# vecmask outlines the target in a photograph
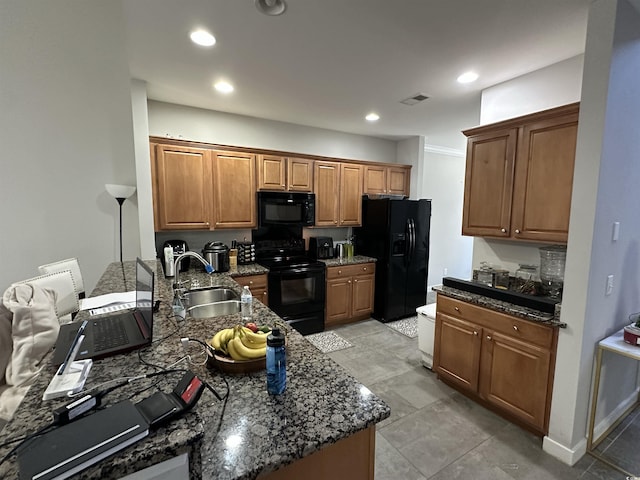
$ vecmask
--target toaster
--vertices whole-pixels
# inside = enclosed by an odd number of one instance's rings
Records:
[[[333,241],[332,237],[309,237],[309,256],[315,259],[330,259],[334,257],[334,252]]]

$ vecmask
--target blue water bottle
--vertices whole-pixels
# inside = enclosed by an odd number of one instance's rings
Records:
[[[285,337],[276,327],[267,338],[266,358],[267,380],[267,390],[269,394],[279,395],[284,392],[286,385],[286,364]]]

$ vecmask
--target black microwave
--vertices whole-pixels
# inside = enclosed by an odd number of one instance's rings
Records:
[[[258,204],[259,226],[275,225],[292,226],[313,226],[315,223],[315,195],[311,193],[262,192],[258,192]]]

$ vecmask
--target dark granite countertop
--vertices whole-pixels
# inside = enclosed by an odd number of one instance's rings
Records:
[[[498,300],[451,287],[441,286],[437,286],[432,289],[440,294],[459,300],[487,308],[524,319],[566,329],[567,325],[559,320],[560,316],[560,304],[556,305],[556,310],[554,314],[550,314],[529,308]]]
[[[189,453],[191,479],[252,479],[263,473],[275,470],[379,422],[391,414],[388,406],[296,331],[285,325],[287,337],[287,389],[283,395],[273,396],[266,393],[266,371],[237,375],[225,374],[231,392],[226,407],[206,389],[194,409],[130,447],[80,473],[74,478],[89,479],[117,478],[183,453]],[[223,376],[201,364],[205,358],[198,343],[189,341],[189,351],[193,364],[178,361],[186,356],[179,339],[184,337],[205,340],[218,330],[242,322],[239,314],[199,320],[188,318],[184,321],[172,320],[172,279],[164,279],[159,261],[146,262],[157,272],[156,299],[160,300],[160,310],[155,316],[153,345],[139,351],[95,361],[85,388],[93,388],[109,380],[153,372],[176,363],[175,368],[188,368],[222,394],[226,391]],[[5,427],[3,438],[8,439],[24,435],[50,423],[52,410],[63,404],[64,400],[42,401],[42,393],[56,370],[46,358],[44,368],[14,417]],[[150,395],[155,390],[146,388],[155,382],[162,391],[170,392],[181,377],[180,373],[133,382],[109,394],[104,403],[108,405],[126,397],[136,401]],[[109,264],[92,295],[135,289],[135,262],[125,262],[126,289],[120,262]],[[224,285],[240,292],[240,286],[226,273],[208,275],[196,268],[180,274],[181,278],[197,278],[201,285]],[[282,320],[260,302],[254,302],[254,316],[257,322],[271,324]],[[17,478],[17,463],[14,457],[0,467],[0,478]],[[76,319],[86,318],[88,314],[82,311]],[[0,448],[0,456],[4,456],[8,448]]]
[[[325,263],[328,267],[349,265],[356,264],[368,263],[377,261],[375,258],[361,255],[356,255],[351,258],[343,258],[323,259],[319,261]]]

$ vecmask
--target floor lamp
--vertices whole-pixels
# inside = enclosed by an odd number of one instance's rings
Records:
[[[122,250],[122,206],[125,200],[130,197],[134,194],[136,190],[135,186],[120,185],[112,184],[105,184],[105,188],[110,195],[115,198],[119,205],[119,232],[120,254],[120,262],[122,263],[123,259]]]

